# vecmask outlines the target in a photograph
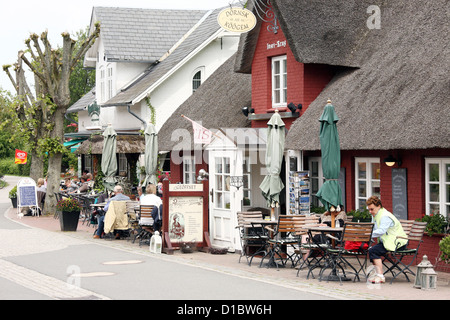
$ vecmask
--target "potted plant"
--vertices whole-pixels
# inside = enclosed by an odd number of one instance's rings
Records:
[[[78,200],[74,198],[66,198],[61,200],[57,204],[57,210],[61,211],[60,219],[60,223],[61,231],[76,231],[77,229],[80,213],[82,207]]]
[[[444,216],[438,213],[436,214],[432,214],[423,216],[422,218],[416,219],[416,221],[424,222],[428,222],[425,230],[429,236],[433,236],[435,234],[442,234],[446,233],[446,229],[448,228],[448,222]]]
[[[347,216],[351,216],[352,218],[352,222],[370,222],[372,221],[372,217],[368,210],[368,209],[361,210],[357,209],[358,210],[352,210],[347,213]]]
[[[439,242],[439,245],[441,253],[440,259],[446,263],[449,264],[450,262],[450,235],[448,235]]]
[[[9,197],[11,200],[13,207],[13,208],[17,208],[17,185],[13,187],[9,192]]]

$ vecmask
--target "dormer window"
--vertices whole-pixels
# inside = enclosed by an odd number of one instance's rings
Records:
[[[287,107],[287,55],[272,57],[272,108],[283,107]]]
[[[200,67],[202,68],[199,68],[194,71],[194,75],[192,78],[192,92],[194,93],[200,86],[202,82],[202,79],[204,71],[204,67]]]

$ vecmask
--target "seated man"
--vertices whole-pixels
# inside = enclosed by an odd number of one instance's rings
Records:
[[[83,176],[80,178],[81,184],[78,190],[76,190],[80,193],[84,193],[88,191],[89,191],[89,185],[88,185],[86,176]]]
[[[153,227],[154,231],[159,231],[162,225],[162,202],[161,198],[157,196],[157,189],[156,185],[150,184],[146,186],[146,194],[140,197],[140,204],[143,205],[153,205],[154,207],[152,213],[152,217],[154,222]]]
[[[152,211],[152,217],[154,222],[153,227],[154,231],[159,231],[157,232],[161,233],[162,221],[162,209],[163,211],[162,203],[159,207],[155,206]]]
[[[111,201],[126,201],[131,199],[127,196],[123,194],[123,190],[121,186],[118,185],[114,187],[114,191],[113,191],[115,195],[108,200],[103,210],[103,214],[98,214],[98,228],[94,236],[94,239],[98,239],[101,238],[101,237],[104,232],[104,222],[105,214],[108,210],[109,204],[110,206]],[[117,239],[118,235],[116,235]]]
[[[373,220],[375,224],[373,229],[372,238],[379,238],[378,243],[369,249],[369,258],[375,267],[376,273],[373,277],[368,280],[374,283],[385,283],[385,278],[383,274],[381,255],[382,257],[389,251],[394,251],[396,247],[403,248],[407,244],[407,239],[396,239],[398,236],[406,238],[407,236],[402,227],[398,219],[391,213],[384,208],[382,206],[381,200],[375,196],[371,196],[366,202],[369,211],[373,217]]]

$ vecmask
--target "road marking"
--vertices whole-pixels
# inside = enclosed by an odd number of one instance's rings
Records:
[[[82,288],[43,274],[23,267],[7,261],[0,259],[0,276],[15,283],[45,295],[51,298],[59,300],[62,299],[87,299],[110,300],[110,298]]]
[[[139,260],[126,260],[122,261],[114,261],[104,262],[101,264],[106,265],[121,265],[136,264],[143,263],[143,261]]]

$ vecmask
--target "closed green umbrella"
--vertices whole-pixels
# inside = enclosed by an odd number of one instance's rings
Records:
[[[316,195],[325,207],[326,210],[332,210],[332,207],[342,206],[342,199],[341,190],[338,179],[339,177],[341,161],[339,137],[336,124],[339,119],[330,100],[329,99],[319,120],[320,122],[320,138],[322,162],[322,168],[325,181],[321,188],[319,190]],[[334,223],[334,219],[332,219],[333,225]]]
[[[267,139],[266,158],[265,156],[267,170],[267,174],[263,181],[259,187],[262,191],[262,195],[265,197],[269,206],[273,207],[280,202],[279,196],[284,187],[284,185],[281,180],[280,174],[284,151],[285,137],[285,124],[282,120],[277,110],[268,123]]]
[[[147,186],[147,184],[156,184],[158,183],[156,175],[158,164],[158,145],[156,129],[152,123],[149,123],[144,133],[145,139],[145,164],[146,176],[144,182],[144,186]]]
[[[114,177],[116,174],[118,168],[116,154],[116,138],[117,134],[110,124],[103,133],[104,139],[102,156],[101,167],[102,171],[105,176],[103,180],[103,184],[106,189],[110,191],[114,190],[115,182]]]

